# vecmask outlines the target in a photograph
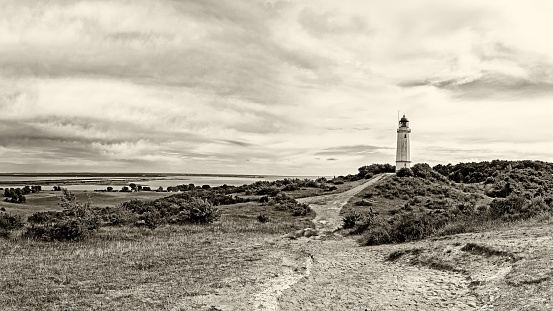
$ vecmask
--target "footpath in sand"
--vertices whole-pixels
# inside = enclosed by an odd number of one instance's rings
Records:
[[[350,198],[366,187],[378,182],[387,175],[380,175],[357,187],[346,192],[332,195],[300,199],[303,203],[308,203],[317,214],[314,221],[320,236],[293,240],[288,244],[292,250],[309,254],[302,269],[295,269],[295,274],[289,274],[273,280],[255,297],[254,310],[443,310],[461,310],[482,309],[473,293],[469,289],[469,282],[465,275],[395,262],[386,261],[387,256],[399,247],[393,245],[370,247],[359,247],[354,239],[333,233],[341,224],[340,210]]]

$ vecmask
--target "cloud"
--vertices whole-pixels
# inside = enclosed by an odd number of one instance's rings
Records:
[[[359,15],[351,16],[339,14],[335,11],[321,12],[315,12],[313,9],[307,8],[301,11],[298,15],[298,21],[307,31],[315,36],[334,35],[369,34],[369,27],[365,19]]]
[[[542,124],[551,117],[550,101],[553,82],[553,45],[545,40],[553,6],[542,0],[531,6],[519,0],[503,4],[470,0],[452,4],[426,0],[414,3],[396,0],[385,2],[353,0],[338,4],[331,0],[281,1],[237,1],[193,0],[189,1],[57,0],[37,3],[30,0],[6,0],[0,11],[0,136],[0,170],[39,169],[43,165],[62,170],[77,170],[81,167],[104,170],[137,171],[146,170],[278,174],[344,174],[370,162],[393,163],[398,110],[406,112],[412,123],[413,160],[449,161],[470,158],[535,156],[548,157],[546,143],[553,131]]]
[[[317,155],[362,155],[372,153],[379,152],[383,150],[388,150],[393,148],[382,146],[358,145],[351,146],[344,146],[328,148],[322,151],[315,153]]]

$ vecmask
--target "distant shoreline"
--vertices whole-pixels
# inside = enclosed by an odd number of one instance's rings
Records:
[[[68,173],[0,173],[0,177],[84,177],[82,178],[91,177],[103,177],[118,178],[116,177],[125,178],[123,177],[132,178],[138,178],[143,177],[147,178],[158,177],[167,177],[190,176],[224,177],[258,178],[263,178],[267,176],[276,177],[280,175],[266,175],[244,174],[213,174],[205,173],[207,174],[191,173],[94,173],[86,172],[84,173],[70,172]]]
[[[171,173],[167,174],[157,173],[0,173],[0,184],[5,186],[16,185],[41,185],[45,186],[56,185],[88,185],[92,184],[101,185],[127,185],[130,183],[150,182],[154,180],[166,181],[171,180],[186,180],[190,177],[238,178],[247,178],[255,179],[276,178],[280,177],[285,178],[305,178],[313,176],[290,176],[268,175],[250,175],[228,174],[179,174]],[[12,180],[9,178],[18,178]],[[23,178],[29,178],[28,180]]]

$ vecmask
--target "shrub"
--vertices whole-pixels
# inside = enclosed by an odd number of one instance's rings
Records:
[[[32,225],[27,228],[25,234],[26,237],[51,241],[55,240],[62,241],[76,240],[85,238],[94,233],[98,226],[98,219],[91,207],[90,198],[84,203],[78,202],[75,195],[63,188],[63,196],[60,197],[60,205],[65,209],[61,212],[36,213],[29,218]]]
[[[0,229],[4,229],[11,230],[18,229],[23,227],[23,222],[20,216],[7,213],[0,213]]]
[[[342,219],[342,223],[343,221],[342,228],[345,229],[350,229],[354,228],[357,223],[361,218],[361,216],[358,212],[354,211],[349,211]]]
[[[103,226],[121,226],[133,224],[138,221],[138,215],[132,212],[128,207],[123,204],[118,205],[120,206],[112,207],[107,207],[98,211],[101,222]]]
[[[262,195],[275,196],[280,192],[280,188],[276,186],[271,185],[271,186],[262,187],[255,192],[258,195]]]
[[[395,166],[393,166],[389,164],[374,164],[370,165],[361,167],[357,170],[360,172],[356,175],[362,178],[370,179],[372,177],[377,174],[384,173],[391,173],[395,172]]]
[[[524,197],[519,195],[511,195],[504,199],[499,198],[492,201],[489,206],[488,213],[491,218],[523,218],[529,214],[528,209],[526,205],[526,201]]]
[[[39,212],[35,213],[27,218],[27,222],[33,224],[43,224],[51,222],[55,222],[56,220],[61,218],[65,216],[66,215],[62,212],[49,211],[45,212]]]
[[[65,241],[81,239],[87,236],[91,233],[86,223],[74,217],[64,217],[63,219],[59,219],[55,222],[42,225],[32,225],[28,227],[25,233],[25,236],[33,238],[51,241],[55,240],[60,241]]]
[[[292,208],[292,215],[295,216],[306,216],[311,210],[308,204],[302,203],[296,203]]]
[[[139,222],[137,222],[137,225],[144,225],[148,227],[150,229],[154,229],[166,222],[166,221],[162,216],[160,212],[155,209],[151,209],[139,216]],[[182,217],[187,220],[188,218],[186,217]]]
[[[299,190],[300,188],[298,184],[292,183],[287,185],[281,190],[284,191],[292,191]]]
[[[191,222],[204,224],[211,223],[219,219],[220,215],[218,208],[206,200],[198,198],[193,198],[187,203],[186,208],[189,212],[189,218]]]
[[[365,200],[360,200],[362,201],[358,201],[353,205],[358,206],[373,206],[373,203],[371,201]]]
[[[396,171],[396,176],[401,177],[413,177],[414,175],[411,169],[409,168],[404,168],[406,167],[402,168],[397,172]]]
[[[262,223],[265,223],[269,221],[269,218],[265,215],[262,214],[262,215],[257,216],[257,220]]]
[[[284,193],[280,193],[273,198],[270,198],[268,204],[273,205],[276,210],[286,210],[291,211],[293,216],[305,216],[311,212],[311,210],[308,204],[302,203],[297,202],[296,200],[289,196]]]
[[[0,213],[0,236],[5,238],[9,237],[10,232],[17,229],[22,228],[24,225],[22,220],[20,216],[6,213]]]
[[[390,228],[389,224],[379,217],[376,217],[373,222],[373,224],[363,236],[359,241],[361,245],[368,245],[366,246],[385,244],[392,242],[392,238],[390,235]]]

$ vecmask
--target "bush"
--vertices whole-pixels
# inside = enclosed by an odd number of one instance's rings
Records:
[[[291,211],[293,216],[305,216],[311,212],[311,210],[308,204],[302,203],[297,202],[296,200],[289,196],[284,193],[280,193],[271,199],[270,197],[268,204],[274,205],[276,210],[286,210]]]
[[[99,217],[103,226],[121,226],[135,224],[138,220],[138,215],[134,213],[124,204],[120,204],[119,206],[115,207],[107,207],[98,211]]]
[[[0,213],[0,237],[8,238],[11,232],[12,231],[23,227],[24,225],[22,220],[20,216],[6,213]]]
[[[51,222],[55,222],[57,219],[61,219],[66,215],[62,212],[49,211],[47,212],[39,212],[35,213],[27,218],[27,222],[33,224],[43,224]]]
[[[257,216],[257,220],[262,223],[265,223],[269,221],[269,218],[265,215],[262,214],[262,215]]]
[[[32,225],[28,227],[25,233],[26,237],[51,241],[55,240],[60,241],[66,241],[83,239],[89,236],[95,232],[98,226],[98,219],[91,207],[90,199],[85,203],[78,202],[75,195],[63,188],[63,196],[60,197],[60,205],[65,209],[61,212],[36,213],[29,218]]]
[[[21,228],[24,226],[23,222],[20,216],[6,213],[0,213],[0,229],[11,230],[9,231]]]
[[[396,171],[396,176],[401,177],[413,177],[414,175],[411,169],[409,168],[404,168],[406,167],[402,168],[397,172]]]
[[[191,222],[203,224],[211,223],[219,219],[220,215],[218,208],[206,200],[198,198],[192,198],[187,204],[185,208],[189,211],[189,218]]]
[[[258,195],[262,195],[275,196],[280,192],[280,188],[276,186],[267,186],[257,190],[255,193]]]
[[[358,170],[360,172],[356,175],[362,178],[369,179],[375,175],[377,174],[386,173],[391,173],[395,172],[395,166],[393,166],[389,164],[372,164],[372,165],[360,167]]]
[[[491,202],[488,210],[489,216],[494,219],[499,218],[527,218],[526,215],[529,214],[528,208],[526,206],[526,201],[524,197],[519,195],[511,195],[504,199],[495,199]]]
[[[302,203],[296,203],[292,208],[292,215],[295,216],[306,216],[311,210],[308,204]]]
[[[27,228],[25,235],[27,237],[51,241],[57,240],[58,241],[63,241],[78,240],[90,235],[91,231],[87,224],[79,219],[74,217],[64,217],[63,219],[59,219],[55,222],[42,225],[36,225],[34,224]]]
[[[354,228],[357,223],[361,218],[361,215],[358,213],[354,211],[349,211],[342,219],[342,223],[343,221],[342,228],[345,229],[350,229]]]
[[[371,201],[365,200],[363,198],[363,200],[355,202],[355,206],[373,206],[373,203]]]

